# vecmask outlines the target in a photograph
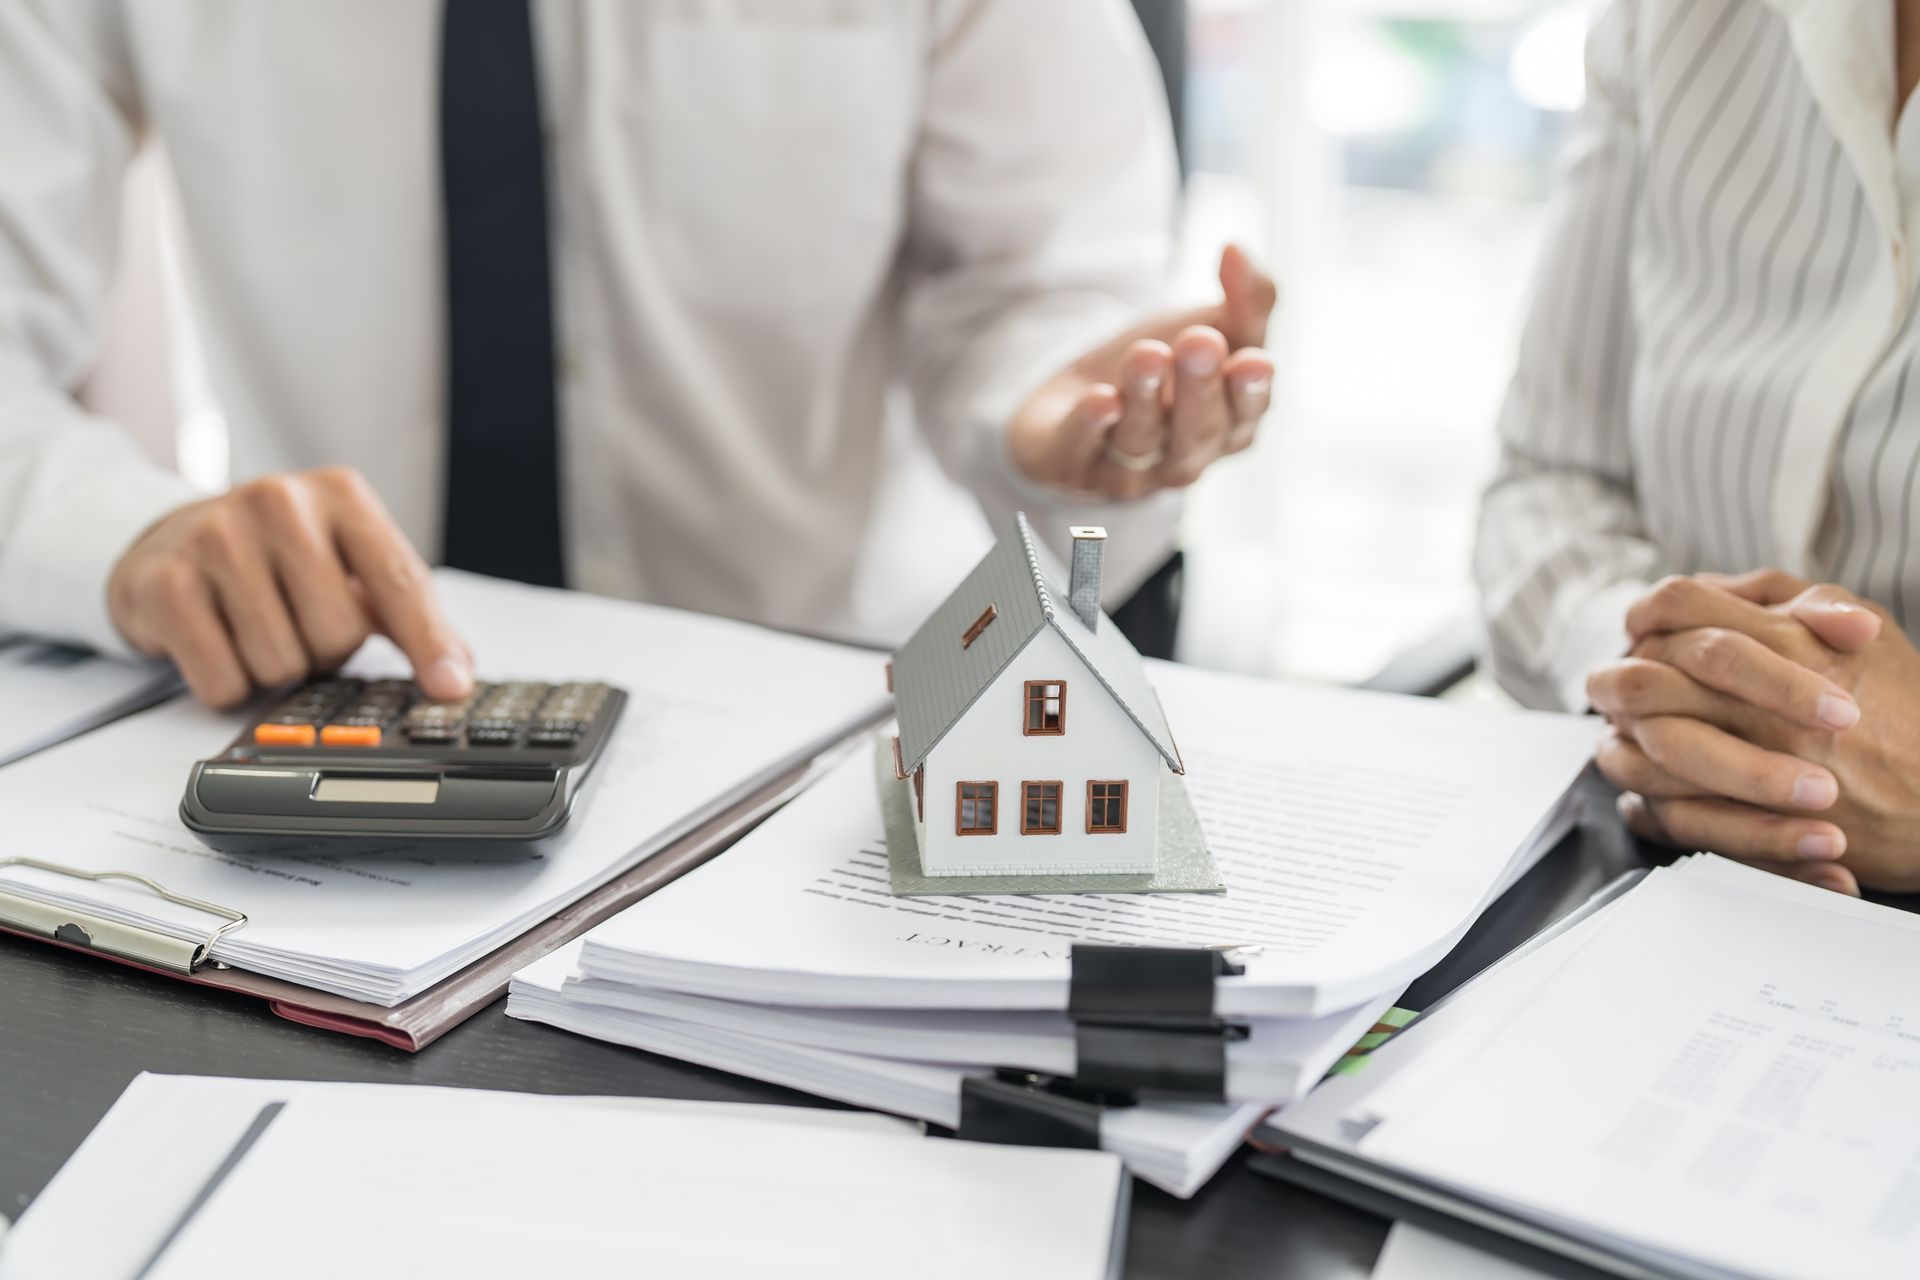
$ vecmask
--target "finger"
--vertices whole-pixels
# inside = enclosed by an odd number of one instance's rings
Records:
[[[1883,615],[1866,602],[1837,585],[1821,584],[1807,589],[1792,600],[1787,611],[1833,649],[1852,654],[1864,648],[1879,636],[1884,622]]]
[[[1264,345],[1272,313],[1278,301],[1278,289],[1273,279],[1256,265],[1250,255],[1239,244],[1229,244],[1222,253],[1219,276],[1224,298],[1223,316],[1227,333],[1235,347],[1256,347]]]
[[[1155,340],[1140,340],[1131,345],[1121,363],[1119,382],[1123,398],[1122,413],[1106,442],[1117,452],[1128,457],[1158,461],[1163,456],[1168,444],[1169,422],[1165,398],[1172,369],[1173,352],[1167,343]]]
[[[1685,848],[1719,853],[1744,860],[1775,864],[1832,863],[1843,856],[1847,844],[1843,830],[1829,822],[1778,813],[1716,797],[1684,797],[1667,799],[1649,798],[1645,801],[1661,828],[1669,834],[1670,842]]]
[[[296,477],[270,475],[234,490],[265,536],[273,570],[289,606],[302,645],[316,670],[333,670],[351,656],[371,633],[371,621],[321,520],[303,481]]]
[[[1658,638],[1648,652],[1657,652],[1663,661],[1706,687],[1809,728],[1841,732],[1854,726],[1860,718],[1859,707],[1851,694],[1836,682],[1780,654],[1749,635],[1719,627],[1702,627]]]
[[[193,696],[210,707],[227,708],[244,701],[252,688],[216,604],[213,588],[202,574],[181,560],[157,567],[140,587],[142,613],[151,621],[155,647],[175,664]]]
[[[349,570],[361,582],[376,624],[406,655],[421,686],[430,697],[445,699],[464,697],[472,690],[472,673],[464,658],[464,647],[444,617],[425,564],[363,479],[351,471],[327,472],[325,484],[333,516],[330,523]]]
[[[1759,869],[1853,896],[1859,896],[1859,887],[1854,874],[1840,863],[1819,857],[1786,861],[1741,857],[1721,851],[1721,856],[1728,856]],[[1642,796],[1629,793],[1618,797],[1616,808],[1626,826],[1640,838],[1668,846],[1681,847],[1683,843],[1663,826],[1652,805]]]
[[[1771,606],[1783,603],[1798,595],[1811,585],[1808,581],[1776,568],[1766,568],[1739,574],[1701,573],[1696,576],[1703,581],[1757,605]]]
[[[1596,751],[1595,763],[1605,778],[1624,791],[1655,798],[1669,798],[1702,794],[1699,786],[1678,777],[1654,762],[1632,738],[1616,731],[1605,735]]]
[[[1228,358],[1225,372],[1233,421],[1225,443],[1225,452],[1241,452],[1252,444],[1260,422],[1270,407],[1273,372],[1272,358],[1265,352],[1257,349],[1241,349]]]
[[[1173,343],[1175,367],[1170,444],[1159,474],[1162,482],[1175,488],[1192,484],[1221,451],[1233,418],[1223,374],[1227,353],[1226,341],[1217,330],[1195,325],[1182,332]]]
[[[1631,832],[1643,839],[1666,845],[1674,844],[1673,838],[1659,822],[1645,797],[1631,792],[1625,792],[1616,799],[1616,810]]]
[[[1665,579],[1629,608],[1626,620],[1627,633],[1636,642],[1650,635],[1712,626],[1736,630],[1762,638],[1778,634],[1784,620],[1761,607],[1692,576],[1675,576]]]
[[[1731,701],[1664,660],[1665,636],[1642,644],[1642,652],[1593,670],[1585,685],[1592,710],[1611,718],[1636,720],[1657,715],[1687,716],[1732,728]]]
[[[258,539],[247,534],[243,543],[227,540],[223,550],[205,552],[202,567],[214,589],[220,611],[225,618],[237,652],[254,685],[269,687],[291,683],[310,672],[310,660]],[[204,548],[215,545],[204,525],[196,535]]]
[[[1855,874],[1847,867],[1838,863],[1804,863],[1796,864],[1769,865],[1765,868],[1778,874],[1852,897],[1862,897],[1861,888]]]
[[[1112,435],[1125,414],[1125,399],[1116,387],[1102,383],[1084,389],[1068,412],[1057,435],[1059,473],[1073,478],[1070,487],[1107,498],[1131,498],[1145,491],[1152,483],[1148,470],[1131,470],[1114,463],[1108,450]]]
[[[1838,785],[1832,774],[1822,767],[1786,754],[1765,750],[1702,721],[1678,716],[1655,716],[1634,723],[1630,735],[1655,763],[1672,775],[1693,784],[1701,791],[1769,809],[1817,811],[1830,807],[1838,798]]]

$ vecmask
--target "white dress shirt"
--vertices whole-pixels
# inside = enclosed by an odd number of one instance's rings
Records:
[[[1002,442],[1008,416],[1046,375],[1122,327],[1158,292],[1169,244],[1176,175],[1163,95],[1138,25],[1124,0],[534,0],[534,16],[551,171],[565,529],[575,586],[806,629],[845,630],[863,533],[882,487],[881,435],[890,389],[905,386],[926,442],[994,519],[1022,506],[1063,543],[1069,522],[1113,525],[1110,594],[1126,593],[1170,550],[1174,499],[1100,509],[1037,490],[1013,473]],[[191,292],[214,387],[231,427],[234,478],[341,462],[363,470],[428,557],[438,551],[443,467],[443,313],[437,109],[440,0],[0,0],[0,624],[117,646],[102,594],[111,565],[139,532],[194,491],[144,461],[116,426],[87,415],[72,399],[94,356],[127,163],[148,133],[169,155],[194,269]],[[950,583],[900,584],[935,601]]]
[[[1775,567],[1842,584],[1893,609],[1910,629],[1920,622],[1920,521],[1920,383],[1908,384],[1919,355],[1913,253],[1920,244],[1920,108],[1896,104],[1893,0],[1614,0],[1588,42],[1588,93],[1553,216],[1516,375],[1501,420],[1502,468],[1484,503],[1476,561],[1496,675],[1531,705],[1584,708],[1586,674],[1625,651],[1624,611],[1663,574]]]

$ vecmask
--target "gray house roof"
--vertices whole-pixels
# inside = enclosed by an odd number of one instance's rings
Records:
[[[1185,769],[1140,655],[1109,618],[1092,631],[1065,604],[1069,576],[1020,513],[1009,530],[892,659],[902,769],[911,773],[1022,649],[1044,627],[1053,627],[1176,772]],[[962,646],[962,636],[990,605],[997,614],[970,646]]]

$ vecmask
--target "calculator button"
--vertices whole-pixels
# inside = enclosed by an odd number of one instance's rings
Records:
[[[310,723],[260,723],[254,727],[254,739],[257,744],[267,746],[313,746],[316,735],[315,727]]]
[[[330,746],[375,747],[381,745],[382,733],[379,724],[329,724],[320,729],[320,742]]]

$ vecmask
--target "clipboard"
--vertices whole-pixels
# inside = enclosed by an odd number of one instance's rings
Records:
[[[806,787],[886,715],[882,712],[864,721],[848,738],[756,785],[631,868],[470,965],[410,999],[390,1007],[355,1000],[224,965],[209,956],[214,943],[247,923],[247,915],[236,908],[179,895],[149,878],[122,872],[87,872],[36,858],[0,858],[0,868],[15,864],[83,880],[123,880],[219,922],[202,937],[188,940],[136,927],[0,889],[0,931],[195,985],[264,1000],[275,1015],[302,1025],[378,1041],[409,1053],[421,1050],[503,995],[513,974],[716,855]]]

